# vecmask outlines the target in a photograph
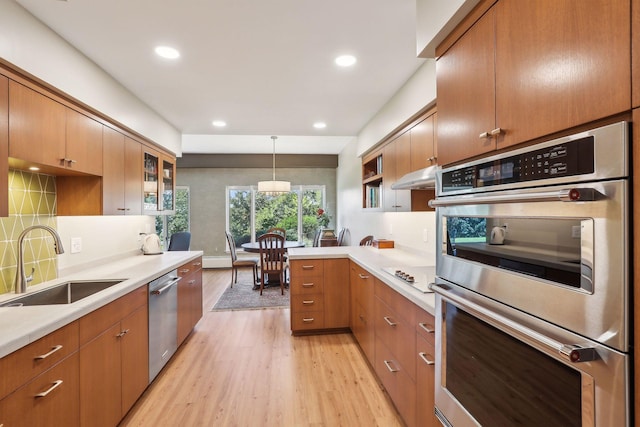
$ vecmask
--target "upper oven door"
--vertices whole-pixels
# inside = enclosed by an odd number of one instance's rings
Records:
[[[609,181],[446,197],[437,200],[437,238],[440,249],[436,254],[437,276],[559,325],[624,352],[628,352],[628,273],[627,180]]]

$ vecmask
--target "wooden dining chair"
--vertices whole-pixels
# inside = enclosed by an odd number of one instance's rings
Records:
[[[269,228],[266,233],[272,233],[281,234],[285,239],[286,241],[286,231],[284,228],[276,227],[271,227],[273,228]]]
[[[225,231],[226,236],[231,256],[232,268],[232,275],[231,286],[232,288],[234,283],[237,283],[238,269],[241,268],[251,267],[253,271],[253,284],[257,286],[259,258],[245,258],[239,259],[237,255],[236,246],[233,237],[229,232]]]
[[[276,276],[278,277],[282,295],[284,293],[285,280],[286,276],[285,271],[287,264],[285,261],[285,249],[284,245],[285,239],[282,235],[275,233],[267,233],[258,237],[261,273],[260,288],[260,295],[262,295],[265,282],[270,276],[272,279]]]
[[[341,228],[338,233],[337,240],[337,246],[342,246],[343,240],[344,240],[344,236],[346,232],[346,228]]]
[[[372,246],[373,242],[373,236],[371,235],[367,235],[369,236],[366,236],[360,241],[359,246]]]

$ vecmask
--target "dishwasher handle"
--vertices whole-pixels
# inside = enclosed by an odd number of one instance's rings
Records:
[[[178,278],[173,278],[169,283],[161,288],[153,290],[149,293],[152,295],[160,295],[182,279],[182,277],[176,277]]]

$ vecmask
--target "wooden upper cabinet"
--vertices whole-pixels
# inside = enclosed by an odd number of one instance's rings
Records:
[[[438,122],[437,126],[438,150],[438,163],[444,165],[489,152],[496,148],[495,138],[478,138],[481,133],[490,131],[496,128],[495,115],[495,45],[494,41],[495,27],[495,11],[490,9],[444,54],[436,61],[436,81],[438,97]]]
[[[632,51],[631,55],[632,75],[632,104],[633,108],[640,106],[640,0],[632,0],[631,5],[631,32],[632,36],[631,47]]]
[[[445,165],[562,131],[630,110],[631,106],[631,34],[630,3],[626,0],[571,0],[560,2],[524,2],[500,0],[483,15],[450,47],[437,59],[438,124],[437,128],[439,163]]]
[[[15,158],[40,164],[64,168],[66,129],[66,107],[59,103],[37,92],[11,80],[9,84],[9,156]]]
[[[498,141],[498,148],[530,140],[626,111],[631,109],[630,42],[629,0],[573,0],[559,2],[499,1],[496,6],[496,125],[504,130],[504,139]]]
[[[142,211],[141,197],[142,193],[142,148],[138,142],[108,127],[104,127],[103,162],[103,215],[140,215]]]
[[[394,190],[390,188],[392,184],[405,173],[409,172],[410,166],[410,134],[406,132],[383,147],[382,157],[383,165],[383,206],[384,210],[393,212],[400,211],[411,211],[411,197],[410,190]]]
[[[80,172],[101,176],[103,173],[103,165],[101,156],[103,143],[103,125],[96,121],[74,110],[66,108],[66,150],[65,154],[66,162],[65,166],[70,169]]]
[[[434,113],[417,124],[410,130],[411,140],[410,159],[411,171],[419,170],[437,164],[437,157],[435,145],[435,130],[434,126],[436,113]]]
[[[8,208],[8,155],[9,133],[9,123],[8,108],[9,104],[8,97],[8,79],[0,74],[0,217],[5,217],[9,215]]]

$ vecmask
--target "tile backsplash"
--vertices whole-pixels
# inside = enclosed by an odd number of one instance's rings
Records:
[[[46,225],[56,228],[56,182],[54,176],[15,170],[9,170],[9,217],[0,219],[0,294],[13,291],[13,285],[15,277],[17,264],[17,243],[20,233],[26,228],[33,225]],[[25,271],[28,275],[35,268],[31,285],[57,278],[57,261],[52,238],[49,233],[37,229],[32,231],[24,239],[24,251]]]

